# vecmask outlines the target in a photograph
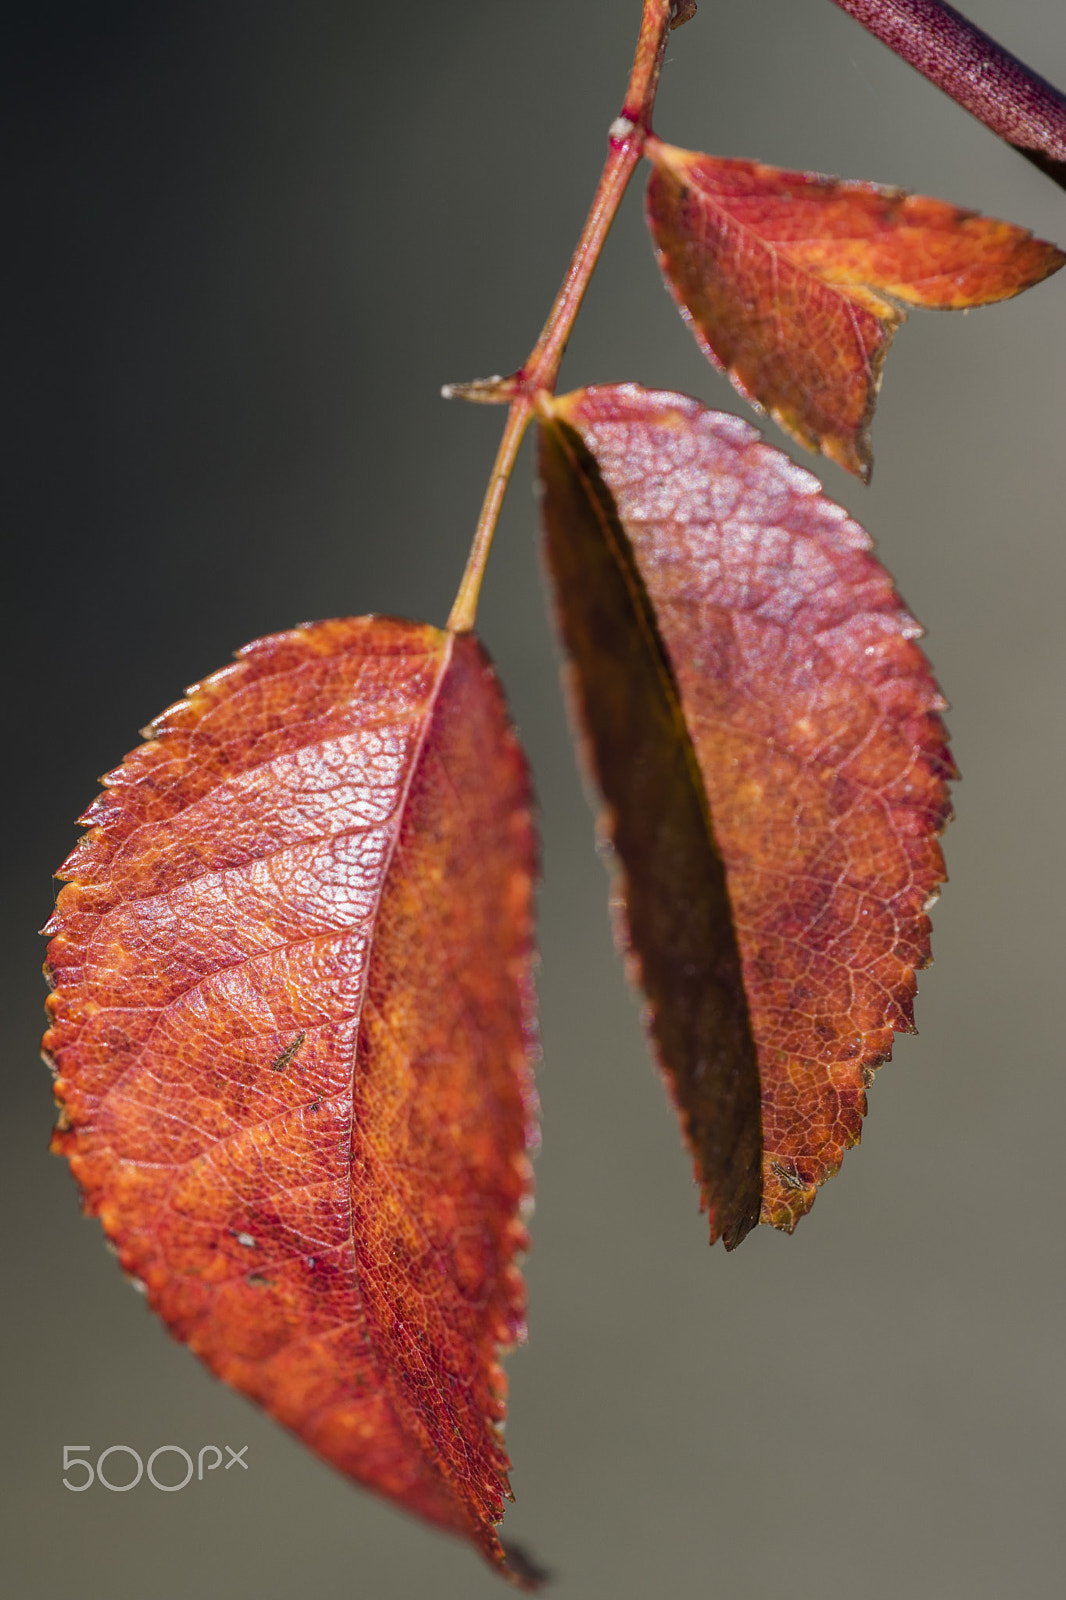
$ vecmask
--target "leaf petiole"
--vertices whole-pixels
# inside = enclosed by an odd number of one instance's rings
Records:
[[[500,510],[520,447],[533,410],[533,401],[524,394],[512,401],[504,431],[490,477],[474,537],[461,582],[447,622],[448,631],[455,633],[471,632],[474,628],[479,593]]]

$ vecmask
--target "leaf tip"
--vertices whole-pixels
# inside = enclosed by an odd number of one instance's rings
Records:
[[[755,1205],[736,1217],[732,1222],[720,1235],[726,1252],[731,1253],[739,1247],[758,1224],[760,1220],[760,1201],[756,1201]],[[711,1245],[717,1241],[712,1227]]]
[[[673,0],[671,11],[670,26],[671,32],[693,19],[697,12],[696,0]]]
[[[552,1582],[556,1575],[552,1570],[541,1565],[524,1545],[511,1540],[503,1540],[501,1546],[506,1563],[502,1573],[513,1586],[525,1592],[536,1593]]]

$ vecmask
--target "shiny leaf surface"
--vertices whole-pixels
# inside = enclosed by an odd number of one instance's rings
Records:
[[[965,309],[1010,298],[1062,267],[1066,256],[1018,227],[896,189],[697,154],[651,140],[647,152],[654,162],[645,206],[663,275],[702,350],[748,401],[767,411],[791,437],[865,479],[871,474],[870,426],[887,349],[908,308]]]
[[[56,1141],[121,1258],[174,1335],[340,1470],[444,1528],[469,1536],[501,1570],[506,1560],[494,1530],[508,1492],[500,1350],[522,1337],[525,1293],[514,1259],[527,1241],[520,1214],[529,1191],[535,1105],[529,1070],[531,897],[535,853],[526,770],[493,672],[475,639],[387,618],[321,622],[257,641],[160,717],[82,820],[92,827],[65,865],[49,950],[51,1027],[45,1041],[62,1110]]]
[[[937,836],[950,816],[946,784],[954,772],[938,712],[945,706],[915,639],[920,635],[858,525],[820,493],[818,482],[736,417],[708,411],[690,398],[627,386],[586,389],[546,404],[540,445],[547,549],[578,714],[622,871],[619,889],[635,970],[646,992],[656,1053],[677,1102],[714,1237],[736,1244],[755,1218],[791,1230],[860,1134],[871,1070],[890,1053],[893,1031],[911,1031],[915,972],[929,961],[929,906],[945,876]]]

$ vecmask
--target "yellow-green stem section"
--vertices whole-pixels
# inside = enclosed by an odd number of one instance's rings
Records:
[[[482,580],[498,517],[518,453],[533,410],[533,401],[524,394],[512,402],[498,452],[493,467],[465,570],[447,624],[451,632],[460,633],[472,631],[475,625],[477,604]]]

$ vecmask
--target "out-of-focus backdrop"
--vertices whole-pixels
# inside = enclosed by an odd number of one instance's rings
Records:
[[[439,400],[440,384],[513,369],[532,343],[578,232],[624,87],[640,0],[145,1],[11,7],[4,96],[15,185],[6,252],[8,517],[5,568],[4,1091],[4,1593],[25,1600],[485,1600],[504,1591],[471,1554],[342,1481],[174,1345],[126,1284],[47,1144],[52,1115],[47,1075],[36,1059],[44,994],[34,931],[51,911],[50,873],[75,841],[74,819],[150,717],[247,639],[309,617],[377,610],[444,621],[461,567],[503,414]],[[545,841],[541,902],[544,1149],[538,1163],[529,1346],[509,1359],[515,1504],[504,1527],[556,1572],[559,1600],[647,1600],[651,1596],[989,1600],[1052,1593],[1061,1580],[1064,1393],[1061,1199],[1066,631],[1066,273],[1011,304],[962,316],[915,314],[896,339],[875,424],[872,489],[803,457],[866,525],[927,632],[964,777],[946,847],[952,880],[935,914],[936,965],[921,981],[919,1028],[877,1076],[865,1137],[792,1239],[761,1229],[732,1257],[709,1251],[686,1158],[610,942],[604,873],[570,747],[539,571],[528,459],[515,478],[490,567],[480,619],[535,769]],[[655,124],[665,138],[699,149],[899,184],[1066,239],[1066,197],[825,0],[702,0],[696,20],[672,36]],[[656,276],[633,185],[564,364],[564,385],[634,378],[744,412],[732,389],[703,362]],[[247,1463],[176,1492],[63,1488],[63,1445],[155,1447],[248,1446]],[[1055,82],[1066,83],[1066,17],[1060,0],[963,0],[967,13]],[[104,1470],[125,1482],[131,1458],[117,1454]]]

